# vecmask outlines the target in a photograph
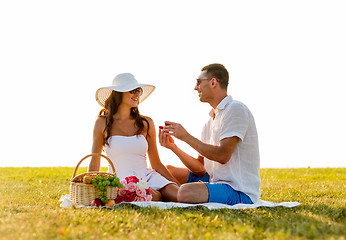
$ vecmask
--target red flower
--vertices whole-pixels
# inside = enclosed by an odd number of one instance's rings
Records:
[[[118,196],[115,200],[116,205],[117,204],[123,202],[124,200],[122,196]]]
[[[149,195],[151,194],[150,189],[151,188],[147,188],[146,190],[146,194]]]
[[[130,177],[126,177],[125,179],[127,182],[128,183],[133,182],[134,183],[138,183],[139,181],[139,179],[135,176],[128,176]]]
[[[135,200],[136,196],[136,192],[130,192],[124,196],[123,197],[124,201],[127,202],[131,202]]]

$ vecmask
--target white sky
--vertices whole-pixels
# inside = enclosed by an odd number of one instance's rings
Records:
[[[229,93],[236,99],[245,103],[253,113],[258,128],[262,167],[346,167],[345,139],[346,133],[345,95],[346,65],[346,1],[307,1],[303,0],[279,1],[149,1],[75,1],[71,0],[47,1],[25,1],[13,0],[0,2],[0,68],[1,90],[0,100],[1,128],[1,149],[0,166],[75,166],[80,159],[90,153],[93,125],[100,108],[94,98],[97,88],[110,85],[113,78],[117,73],[132,72],[139,81],[156,85],[157,90],[139,106],[141,113],[153,119],[157,127],[167,120],[180,122],[193,135],[199,138],[202,127],[207,120],[210,105],[199,102],[197,93],[192,89],[203,65],[216,62],[224,64],[230,73]],[[182,166],[178,159],[168,150],[158,146],[162,163]],[[177,141],[180,146],[193,156],[197,156],[196,152],[181,142]]]

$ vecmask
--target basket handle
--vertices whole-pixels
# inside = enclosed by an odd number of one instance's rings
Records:
[[[80,164],[87,158],[93,156],[100,156],[106,159],[111,166],[114,174],[115,172],[115,168],[112,162],[107,156],[101,154],[95,153],[91,153],[93,154],[90,154],[81,159],[77,165],[74,171],[72,178],[74,178],[75,177]]]

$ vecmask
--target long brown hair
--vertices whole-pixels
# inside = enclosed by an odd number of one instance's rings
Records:
[[[103,132],[104,139],[103,140],[103,146],[108,145],[108,140],[111,136],[111,130],[114,120],[113,116],[117,112],[120,105],[122,101],[122,92],[120,92],[112,91],[112,93],[109,98],[105,101],[105,106],[100,112],[98,117],[102,117],[106,119],[106,126]],[[134,107],[132,108],[131,109],[130,115],[134,120],[135,118],[135,124],[138,128],[136,135],[139,135],[144,131],[145,127],[144,122],[148,123],[147,124],[147,138],[149,135],[149,123],[145,118],[141,116],[139,112],[138,107]]]

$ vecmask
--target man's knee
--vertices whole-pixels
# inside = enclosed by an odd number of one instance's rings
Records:
[[[178,202],[190,202],[189,200],[191,199],[191,195],[189,189],[190,189],[189,184],[185,184],[181,185],[178,191],[177,198]]]
[[[201,183],[188,183],[180,186],[177,196],[177,198],[178,202],[191,203],[199,203],[208,202],[208,190],[205,184]]]

